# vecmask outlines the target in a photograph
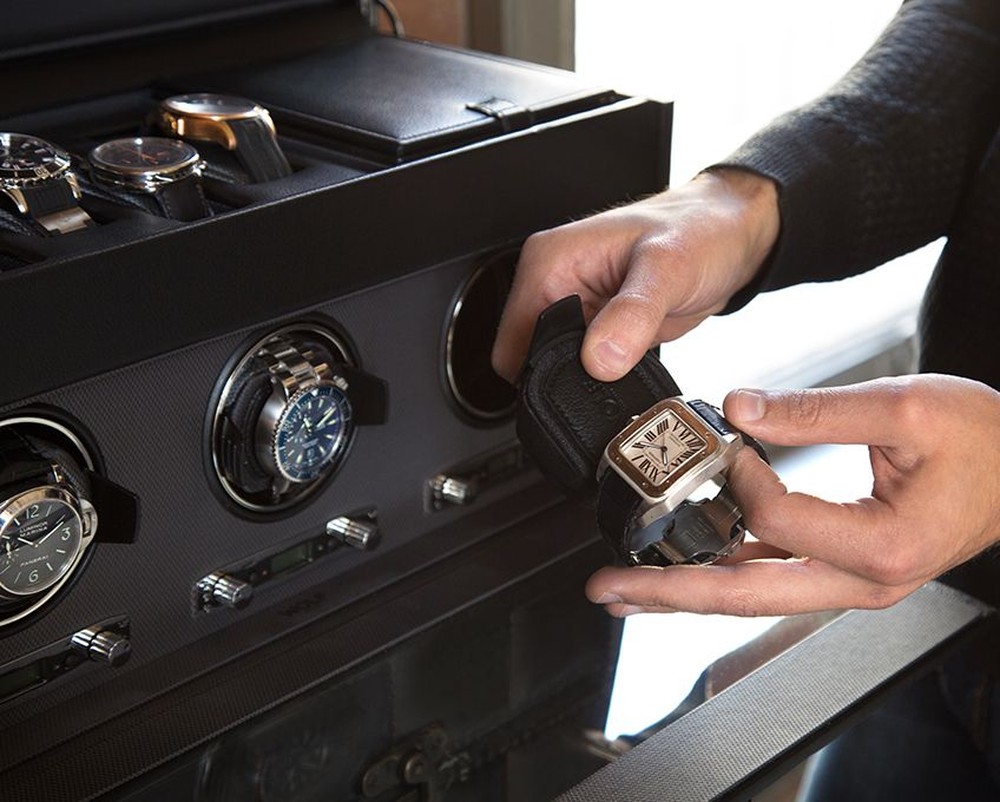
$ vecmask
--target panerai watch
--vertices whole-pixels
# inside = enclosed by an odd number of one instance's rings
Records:
[[[68,459],[55,459],[45,453],[30,440],[8,426],[0,430],[0,623],[7,623],[32,611],[50,598],[72,575],[93,540],[97,527],[97,514],[87,495],[89,487],[84,473]]]
[[[200,181],[203,163],[197,149],[181,140],[158,137],[135,137],[111,140],[98,145],[89,154],[90,173],[95,182],[124,195],[145,209],[170,219],[189,221],[204,218],[211,214],[202,190]]]
[[[19,213],[30,220],[46,234],[64,234],[93,226],[93,220],[78,204],[81,194],[77,179],[72,169],[70,155],[57,146],[39,138],[17,133],[0,133],[0,192],[10,200]]]
[[[291,168],[277,141],[275,127],[269,112],[256,102],[242,98],[208,93],[192,93],[172,96],[161,101],[154,117],[155,124],[163,132],[186,140],[213,143],[233,153],[246,172],[251,183],[260,183],[291,175]]]
[[[624,563],[660,565],[713,562],[737,549],[745,533],[741,513],[726,485],[726,474],[740,448],[748,444],[767,458],[760,444],[728,424],[717,409],[702,401],[685,399],[658,357],[650,352],[625,376],[614,382],[599,382],[584,371],[579,354],[586,326],[578,296],[571,296],[552,305],[540,315],[518,387],[517,433],[524,447],[545,475],[575,496],[597,500],[597,524],[604,538]]]

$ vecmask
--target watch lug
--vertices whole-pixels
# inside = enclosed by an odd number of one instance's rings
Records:
[[[98,522],[98,518],[96,510],[92,503],[85,498],[79,497],[80,512],[84,525],[84,534],[89,537],[93,537],[96,534]]]
[[[80,200],[82,198],[82,194],[77,177],[71,170],[64,175],[64,178],[68,184],[76,200]]]

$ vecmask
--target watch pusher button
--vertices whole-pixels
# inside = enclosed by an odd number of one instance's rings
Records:
[[[431,480],[430,485],[434,503],[440,505],[466,506],[475,500],[479,491],[479,484],[475,479],[439,474]]]
[[[216,607],[221,606],[233,609],[242,609],[249,604],[253,596],[253,586],[247,582],[218,573],[212,573],[202,579],[197,583],[196,588],[200,594],[203,608]]]
[[[80,631],[71,636],[70,643],[76,651],[90,660],[115,667],[122,665],[128,660],[131,654],[131,644],[128,638],[118,633],[98,627],[91,627]]]
[[[379,536],[378,524],[370,520],[345,516],[339,516],[326,523],[326,530],[327,534],[337,538],[346,545],[359,550],[366,551],[376,547]]]

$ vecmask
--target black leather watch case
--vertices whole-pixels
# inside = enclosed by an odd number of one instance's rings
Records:
[[[597,489],[596,470],[606,445],[632,418],[660,399],[681,394],[678,386],[653,352],[647,353],[629,373],[615,382],[600,382],[591,377],[581,364],[580,353],[586,326],[580,299],[574,295],[558,301],[543,312],[538,321],[518,388],[517,432],[521,442],[547,478],[575,496],[595,496]]]

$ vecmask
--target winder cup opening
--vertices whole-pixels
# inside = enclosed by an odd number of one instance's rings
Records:
[[[519,251],[514,248],[494,255],[479,263],[459,290],[450,306],[444,341],[444,375],[447,393],[463,417],[480,424],[500,424],[510,419],[514,413],[516,397],[514,388],[493,371],[490,360],[491,351],[503,308],[511,287]]]

